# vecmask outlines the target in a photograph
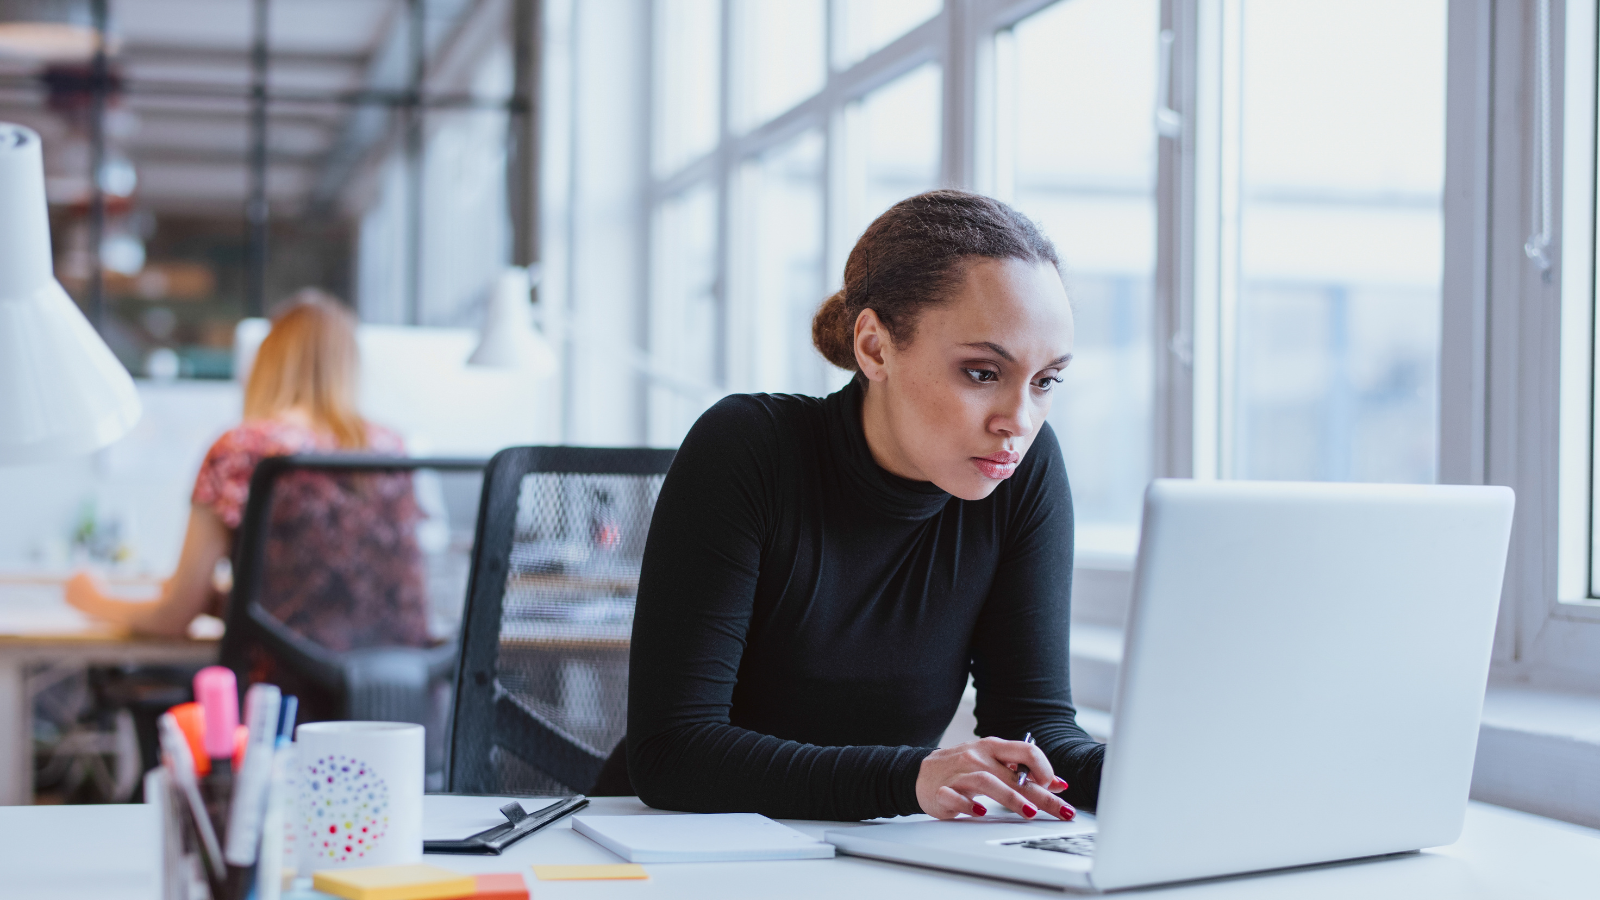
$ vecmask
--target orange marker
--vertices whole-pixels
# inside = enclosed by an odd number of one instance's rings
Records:
[[[203,708],[198,703],[190,702],[172,707],[169,711],[175,718],[183,734],[193,757],[197,776],[204,776],[210,772],[210,759],[204,748],[205,721]]]

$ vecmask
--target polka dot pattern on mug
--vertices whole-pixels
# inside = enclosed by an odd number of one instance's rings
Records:
[[[311,855],[320,861],[345,862],[362,859],[381,841],[387,831],[389,820],[389,799],[387,784],[363,761],[345,755],[331,754],[312,761],[306,768],[305,834]]]

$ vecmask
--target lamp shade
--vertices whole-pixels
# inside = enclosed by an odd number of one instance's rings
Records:
[[[539,375],[547,375],[554,371],[557,365],[554,353],[541,333],[533,328],[530,296],[532,284],[528,268],[508,267],[498,276],[491,290],[479,344],[468,361],[469,365],[496,368],[522,369]]]
[[[89,452],[114,442],[134,426],[141,414],[140,402],[130,375],[54,278],[39,135],[24,127],[0,122],[0,464],[48,461]]]

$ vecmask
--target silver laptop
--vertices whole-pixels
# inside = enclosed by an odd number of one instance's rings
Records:
[[[1142,533],[1097,816],[1054,825],[1007,816],[872,825],[828,831],[825,839],[847,853],[1065,888],[1108,890],[1390,854],[1454,843],[1464,819],[1513,511],[1513,492],[1501,487],[1157,481],[1147,490]]]

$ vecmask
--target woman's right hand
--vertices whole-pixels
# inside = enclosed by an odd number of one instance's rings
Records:
[[[985,796],[1027,819],[1036,816],[1041,809],[1064,821],[1075,818],[1074,808],[1053,795],[1068,788],[1067,783],[1056,777],[1045,754],[1034,744],[987,737],[976,741],[934,751],[922,761],[916,785],[917,800],[924,812],[939,819],[951,819],[961,814],[980,816],[988,812],[975,798]],[[1029,783],[1018,791],[1016,766],[1026,765],[1030,771]]]

